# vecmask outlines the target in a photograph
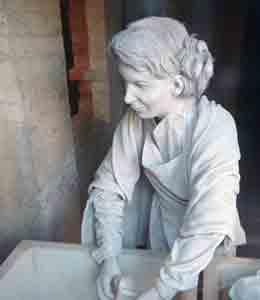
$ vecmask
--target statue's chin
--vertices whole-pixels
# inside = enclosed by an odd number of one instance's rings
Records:
[[[150,119],[154,117],[150,116],[148,112],[143,109],[142,110],[134,109],[134,110],[139,117],[143,119]]]

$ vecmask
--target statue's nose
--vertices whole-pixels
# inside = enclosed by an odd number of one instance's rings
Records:
[[[132,104],[130,103],[134,102],[135,99],[133,98],[135,98],[132,93],[131,90],[131,88],[127,87],[127,88],[124,100],[126,104]]]

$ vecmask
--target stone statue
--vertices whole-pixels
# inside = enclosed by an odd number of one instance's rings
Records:
[[[115,60],[119,71],[125,83],[125,102],[130,106],[115,130],[111,149],[96,172],[95,177],[89,188],[89,196],[82,223],[82,242],[87,245],[92,244],[97,246],[92,255],[100,266],[100,273],[97,280],[97,291],[100,299],[113,299],[112,279],[121,272],[117,259],[123,248],[150,248],[156,251],[168,251],[168,256],[160,270],[159,275],[153,287],[136,298],[142,300],[172,299],[178,291],[186,291],[197,286],[199,273],[204,270],[212,258],[216,249],[221,245],[227,248],[245,242],[245,235],[241,226],[236,206],[236,198],[239,191],[239,162],[240,154],[235,123],[230,113],[203,94],[213,74],[213,59],[205,42],[188,33],[184,25],[176,20],[164,17],[150,17],[132,23],[124,30],[115,35],[109,46],[109,52]]]

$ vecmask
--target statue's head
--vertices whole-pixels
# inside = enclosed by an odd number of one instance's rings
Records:
[[[115,58],[118,63],[122,63],[134,69],[138,72],[149,72],[152,77],[159,78],[167,78],[171,80],[173,85],[180,91],[179,96],[194,96],[199,97],[205,90],[213,73],[213,59],[205,42],[197,39],[194,35],[189,35],[184,25],[175,19],[163,17],[148,17],[132,23],[124,30],[116,34],[109,45],[109,50]]]

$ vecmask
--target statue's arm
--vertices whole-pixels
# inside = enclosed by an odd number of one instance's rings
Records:
[[[237,213],[236,202],[237,194],[239,190],[239,172],[238,163],[240,155],[235,124],[233,119],[228,113],[221,110],[216,116],[216,119],[204,134],[198,135],[201,139],[195,141],[191,149],[189,176],[190,194],[189,204],[185,214],[179,236],[174,244],[169,257],[166,261],[160,272],[160,277],[157,283],[157,289],[162,296],[180,291],[188,290],[197,286],[198,276],[201,271],[204,270],[211,260],[216,249],[226,237],[232,243],[234,240],[235,225]]]
[[[94,197],[93,202],[95,223],[95,231],[96,243],[98,248],[93,252],[93,256],[98,263],[102,263],[105,259],[117,257],[120,253],[122,248],[123,230],[123,225],[124,211],[126,202],[117,194],[110,191],[106,191],[98,188],[93,191],[90,197]]]
[[[118,125],[114,133],[112,146],[95,174],[94,179],[90,185],[89,190],[89,196],[87,208],[91,205],[94,217],[94,229],[95,243],[98,248],[93,254],[99,264],[107,258],[116,257],[120,252],[122,247],[123,231],[123,221],[125,214],[126,203],[131,200],[131,196],[130,189],[132,192],[140,174],[139,167],[139,163],[142,139],[142,125],[140,121],[136,116],[133,111],[128,111],[124,116]],[[87,229],[83,232],[89,232]]]
[[[200,235],[187,238],[178,238],[175,242],[170,254],[160,271],[160,275],[156,285],[158,292],[162,299],[171,299],[180,291],[186,291],[197,287],[199,273],[206,268],[213,257],[216,249],[224,239],[225,236],[221,234],[207,234],[209,235],[198,236]]]

